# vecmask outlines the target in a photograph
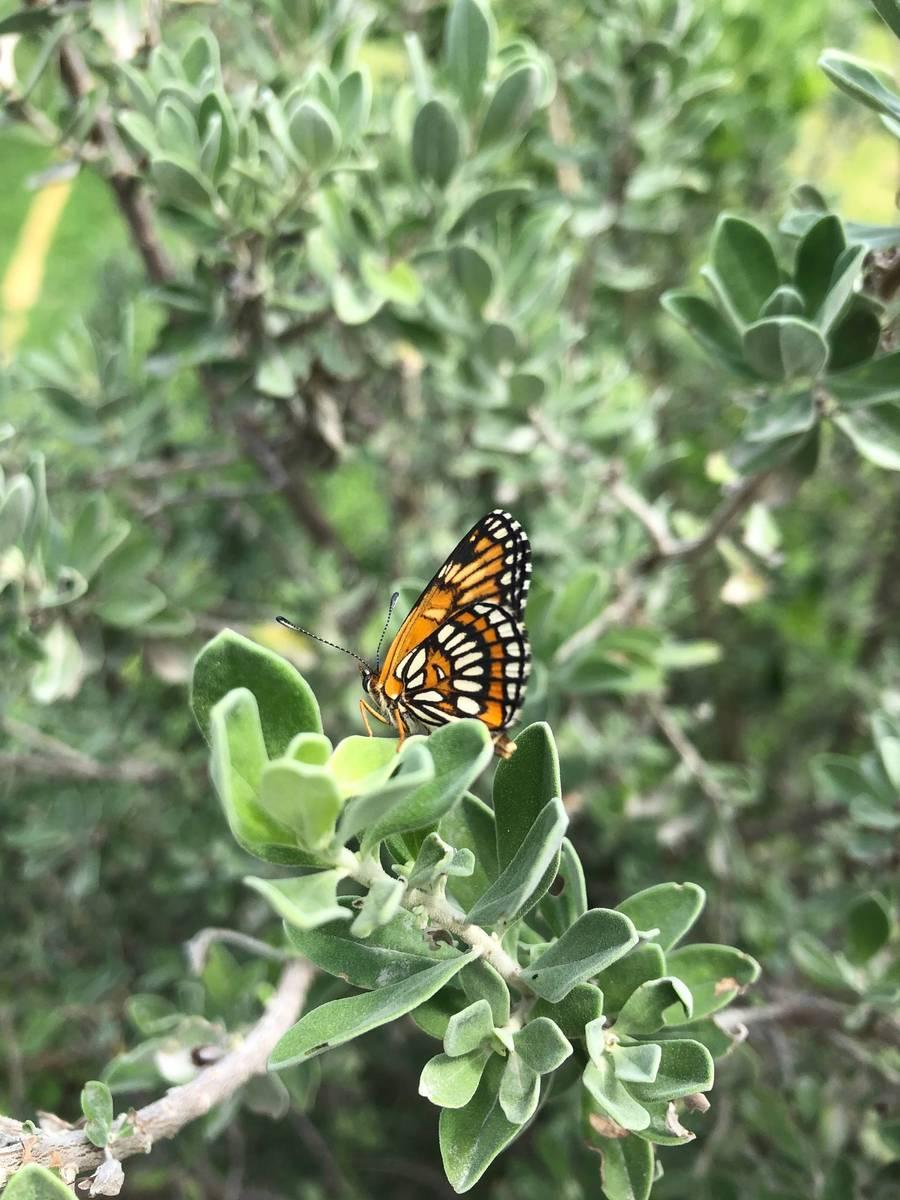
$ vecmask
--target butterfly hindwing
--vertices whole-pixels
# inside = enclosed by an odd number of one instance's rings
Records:
[[[478,603],[492,605],[502,609],[517,622],[522,618],[531,577],[531,555],[527,535],[517,520],[504,510],[496,509],[477,522],[458,544],[416,601],[391,644],[381,672],[381,680],[388,681],[393,676],[399,678],[398,668],[414,648],[421,646],[451,616]]]
[[[480,719],[494,732],[502,731],[515,721],[522,703],[530,665],[530,655],[524,628],[512,613],[498,605],[480,601],[455,612],[419,646],[410,651],[398,664],[397,673],[403,684],[402,710],[425,725],[438,725],[467,717]]]

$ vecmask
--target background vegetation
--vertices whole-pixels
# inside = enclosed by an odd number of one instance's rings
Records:
[[[46,1110],[74,1120],[83,1082],[104,1075],[125,1108],[198,1071],[190,1052],[256,1019],[276,966],[218,942],[196,976],[182,946],[204,926],[227,926],[278,945],[281,933],[263,899],[240,882],[256,865],[228,836],[186,698],[194,654],[226,625],[290,657],[315,687],[331,738],[357,731],[358,675],[341,657],[272,624],[280,610],[324,635],[371,652],[395,585],[406,600],[478,515],[501,503],[529,529],[537,563],[527,619],[536,661],[523,722],[548,719],[560,745],[565,803],[593,905],[606,906],[659,881],[694,879],[710,896],[695,937],[739,946],[762,962],[763,978],[722,1021],[750,1034],[719,1061],[711,1111],[690,1121],[698,1139],[666,1153],[654,1196],[798,1200],[896,1196],[900,1180],[897,894],[898,688],[900,381],[894,329],[898,231],[892,226],[900,104],[882,75],[824,49],[835,45],[890,62],[896,43],[884,22],[859,5],[676,2],[433,4],[230,0],[220,5],[99,3],[6,6],[0,27],[3,382],[0,386],[0,856],[4,885],[1,1109],[22,1120]],[[431,1042],[406,1019],[296,1069],[285,1089],[260,1083],[126,1168],[125,1195],[253,1198],[449,1194],[438,1160],[435,1111],[416,1091]],[[598,1158],[584,1143],[576,1106],[560,1100],[484,1176],[475,1196],[599,1195]],[[896,34],[896,5],[874,4]]]

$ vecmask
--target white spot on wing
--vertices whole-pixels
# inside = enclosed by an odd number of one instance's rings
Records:
[[[458,671],[475,663],[480,662],[482,655],[476,651],[465,655],[454,662],[454,669]]]
[[[458,696],[456,704],[458,710],[469,715],[476,716],[480,713],[481,707],[477,701],[465,696]]]
[[[511,639],[516,635],[512,624],[508,621],[498,627],[497,634],[503,639]]]
[[[465,679],[457,679],[453,681],[452,686],[457,692],[470,692],[475,693],[480,692],[483,684]]]

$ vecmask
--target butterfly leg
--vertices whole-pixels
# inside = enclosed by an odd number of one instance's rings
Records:
[[[382,723],[389,724],[382,715],[369,705],[365,699],[361,698],[359,703],[362,719],[367,733],[370,737],[374,736],[368,718],[368,714],[374,717]]]
[[[408,727],[398,709],[393,712],[393,722],[396,726],[399,738],[397,749],[398,753],[405,739],[409,732]]]
[[[516,743],[503,733],[498,733],[493,737],[495,755],[501,758],[506,759],[510,758],[517,748]]]

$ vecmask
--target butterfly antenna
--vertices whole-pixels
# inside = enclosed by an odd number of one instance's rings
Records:
[[[319,636],[306,629],[295,624],[282,616],[276,616],[276,622],[285,627],[309,637],[325,645],[343,652],[355,658],[368,670],[370,670],[369,664],[359,655],[355,652]]]
[[[394,592],[390,599],[388,611],[386,619],[378,644],[376,655],[376,663],[375,667],[376,675],[380,670],[380,657],[382,645],[389,626],[393,610],[399,598],[399,592]]]

